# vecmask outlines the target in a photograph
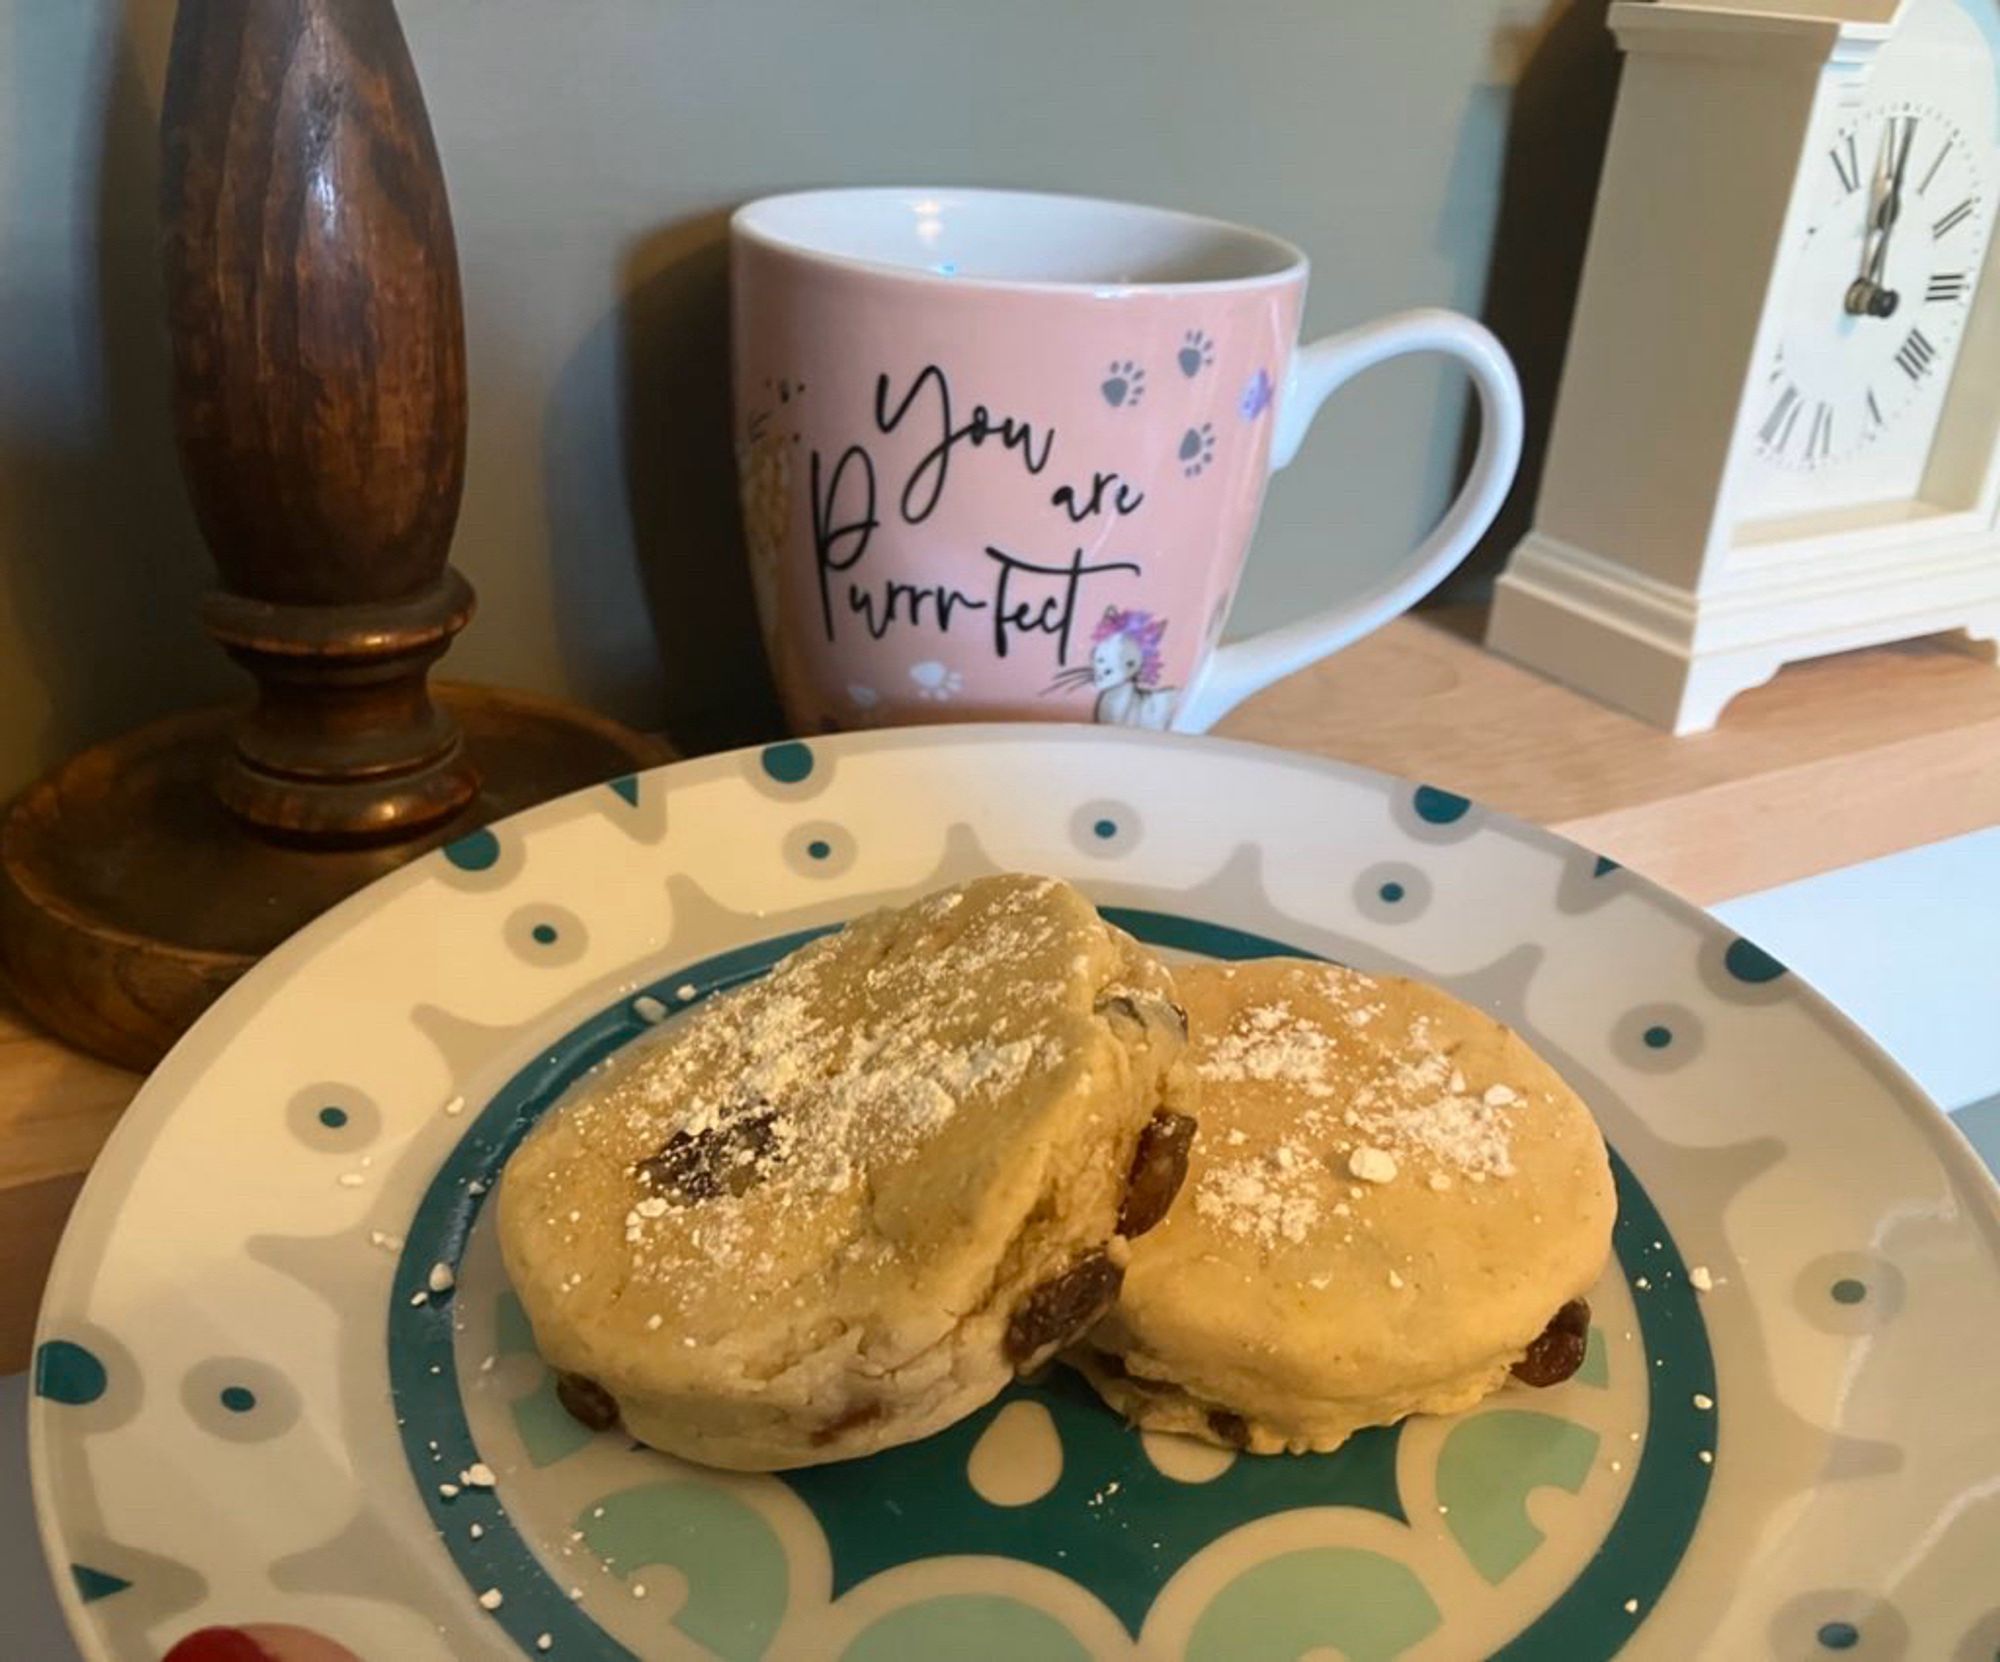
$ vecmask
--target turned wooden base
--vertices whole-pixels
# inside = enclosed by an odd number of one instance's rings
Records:
[[[329,850],[285,846],[254,834],[217,799],[216,778],[230,754],[235,711],[217,708],[169,718],[81,754],[22,793],[0,825],[0,965],[23,1006],[44,1026],[85,1051],[138,1070],[151,1068],[206,1008],[261,956],[333,904],[411,859],[475,827],[570,790],[672,759],[669,747],[573,707],[515,692],[440,682],[432,692],[458,723],[483,786],[465,810],[419,837],[387,845]]]

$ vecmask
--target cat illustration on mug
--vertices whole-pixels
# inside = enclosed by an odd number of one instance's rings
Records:
[[[1091,663],[1061,671],[1045,692],[1074,690],[1088,685],[1097,689],[1092,718],[1095,722],[1164,732],[1170,728],[1181,689],[1154,685],[1162,672],[1160,645],[1168,621],[1143,610],[1107,607],[1092,633]]]

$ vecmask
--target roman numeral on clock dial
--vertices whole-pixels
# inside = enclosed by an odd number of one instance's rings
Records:
[[[1953,147],[1950,139],[1946,139],[1940,146],[1935,156],[1919,182],[1918,191],[1920,195],[1926,193]]]
[[[1955,205],[1933,222],[1933,240],[1941,239],[1971,216],[1974,210],[1974,202],[1969,198]]]
[[[1894,361],[1913,381],[1920,380],[1936,360],[1936,350],[1924,335],[1921,329],[1913,328],[1894,355]]]
[[[1797,385],[1787,383],[1782,389],[1776,401],[1759,430],[1759,437],[1766,446],[1777,451],[1783,451],[1797,420],[1803,402]]]
[[[1928,280],[1924,299],[1929,303],[1952,303],[1964,297],[1969,287],[1969,278],[1966,273],[1934,273]]]

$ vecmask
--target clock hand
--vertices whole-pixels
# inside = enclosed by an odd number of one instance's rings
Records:
[[[1890,193],[1892,176],[1893,132],[1885,131],[1871,182],[1866,209],[1865,227],[1859,274],[1845,293],[1844,308],[1851,316],[1870,316],[1876,295],[1881,251],[1887,239],[1881,218]]]
[[[1893,315],[1899,302],[1899,294],[1883,284],[1888,248],[1893,230],[1900,217],[1903,185],[1914,138],[1916,117],[1903,117],[1902,143],[1897,153],[1888,189],[1875,214],[1876,232],[1871,262],[1865,275],[1870,291],[1867,300],[1867,314],[1885,318]],[[1896,131],[1893,117],[1885,138],[1885,151],[1895,148]]]

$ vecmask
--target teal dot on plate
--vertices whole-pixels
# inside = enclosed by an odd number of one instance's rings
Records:
[[[321,1124],[331,1129],[340,1129],[348,1123],[349,1117],[347,1110],[336,1105],[329,1105],[320,1108],[317,1116]]]
[[[806,744],[794,740],[765,747],[760,761],[767,775],[781,784],[797,784],[807,778],[813,770],[814,762],[812,751]]]
[[[1418,817],[1430,824],[1443,825],[1452,823],[1463,817],[1471,806],[1468,798],[1426,785],[1417,787],[1414,797],[1414,807]]]
[[[1118,827],[1114,820],[1107,818],[1098,818],[1092,828],[1095,835],[1101,839],[1109,839],[1116,834]]]
[[[1400,902],[1404,897],[1406,892],[1403,884],[1394,880],[1382,883],[1378,891],[1380,898],[1385,902],[1392,904]]]
[[[1867,1287],[1862,1281],[1849,1277],[1844,1277],[1835,1281],[1829,1290],[1834,1301],[1843,1305],[1854,1305],[1863,1302],[1867,1296]]]
[[[1842,1651],[1853,1648],[1859,1641],[1860,1635],[1858,1630],[1853,1624],[1843,1621],[1830,1621],[1821,1625],[1817,1631],[1817,1638],[1822,1647],[1829,1650]]]
[[[1760,984],[1770,982],[1785,973],[1785,965],[1752,942],[1739,938],[1731,943],[1725,954],[1725,965],[1729,973],[1738,981],[1753,984]]]
[[[807,853],[813,860],[826,860],[832,852],[831,845],[823,839],[815,839],[807,844]]]
[[[72,1563],[69,1569],[81,1602],[88,1604],[126,1589],[133,1584],[127,1579],[86,1565]]]
[[[81,1406],[94,1402],[103,1395],[107,1385],[107,1372],[98,1356],[82,1345],[63,1338],[45,1341],[38,1349],[35,1361],[35,1389],[38,1396],[70,1406]]]
[[[559,933],[555,926],[547,923],[540,923],[533,926],[531,935],[535,942],[544,946],[552,944],[558,939]]]
[[[255,1407],[257,1399],[253,1391],[241,1385],[231,1385],[222,1389],[219,1394],[219,1399],[224,1407],[232,1413],[244,1413]]]
[[[1617,862],[1606,857],[1600,855],[1596,857],[1592,875],[1596,877],[1601,877],[1621,868]]]
[[[1671,1030],[1663,1025],[1656,1024],[1646,1028],[1642,1035],[1642,1041],[1648,1048],[1656,1050],[1663,1049],[1672,1043],[1673,1035]]]
[[[608,780],[609,788],[629,805],[634,807],[638,806],[639,784],[636,776],[627,775]]]
[[[499,858],[500,846],[497,836],[489,829],[482,828],[445,845],[443,851],[447,860],[458,869],[470,872],[484,871],[492,867]]]

